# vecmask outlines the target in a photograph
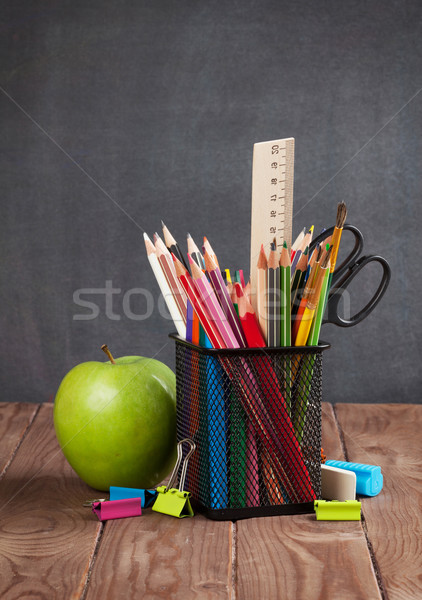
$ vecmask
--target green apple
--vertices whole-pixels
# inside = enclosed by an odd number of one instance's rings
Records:
[[[54,423],[57,437],[65,457],[76,472],[85,482],[95,489],[107,491],[111,485],[138,488],[153,488],[172,470],[176,456],[176,408],[175,375],[167,366],[157,360],[135,356],[122,357],[114,360],[105,345],[104,350],[110,358],[109,362],[87,362],[74,367],[64,378],[57,392],[54,407]]]

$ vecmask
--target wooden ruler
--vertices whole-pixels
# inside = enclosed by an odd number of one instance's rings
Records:
[[[280,251],[285,240],[290,250],[292,234],[294,163],[294,138],[287,138],[254,144],[252,175],[251,243],[250,269],[252,300],[256,297],[256,268],[261,244],[264,244],[267,255],[272,241],[276,238],[277,246]]]

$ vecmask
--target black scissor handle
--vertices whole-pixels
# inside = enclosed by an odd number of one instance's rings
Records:
[[[387,260],[380,256],[371,255],[362,257],[352,266],[348,270],[341,279],[335,282],[335,286],[331,288],[327,304],[327,317],[322,323],[331,323],[343,327],[350,327],[356,325],[367,317],[376,306],[384,294],[388,286],[391,276],[391,270]],[[382,278],[377,290],[374,295],[362,309],[349,319],[344,319],[339,316],[338,311],[340,299],[350,283],[363,268],[371,262],[378,262],[383,268]]]
[[[342,231],[351,231],[353,234],[355,239],[355,243],[353,248],[349,254],[340,265],[336,266],[333,276],[332,282],[332,286],[337,283],[338,279],[354,264],[357,262],[357,258],[361,253],[363,249],[364,238],[359,229],[352,225],[345,224]],[[315,238],[310,245],[309,256],[313,249],[318,243],[322,243],[325,239],[333,234],[335,226],[332,226]]]

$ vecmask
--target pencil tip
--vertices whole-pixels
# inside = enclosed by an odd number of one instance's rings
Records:
[[[190,233],[188,231],[187,236],[187,238],[191,238],[192,237]]]
[[[314,229],[314,225],[313,224],[310,228],[308,233],[313,233]]]
[[[283,247],[287,249],[288,248],[286,240],[285,240],[283,244]]]
[[[161,225],[163,229],[165,226],[164,222],[161,220]]]

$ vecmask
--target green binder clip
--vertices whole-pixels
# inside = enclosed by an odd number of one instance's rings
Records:
[[[361,518],[361,502],[354,500],[340,501],[334,500],[330,501],[320,500],[314,500],[314,509],[316,513],[316,520],[323,520],[350,521],[355,520],[359,521]]]
[[[195,516],[190,503],[190,492],[183,490],[189,458],[197,446],[191,439],[184,439],[177,444],[177,460],[169,481],[167,486],[161,486],[157,487],[158,494],[152,509],[157,512],[180,518]],[[176,481],[179,468],[182,461],[184,442],[190,446],[190,450],[186,455],[184,460],[178,489],[175,488]]]

